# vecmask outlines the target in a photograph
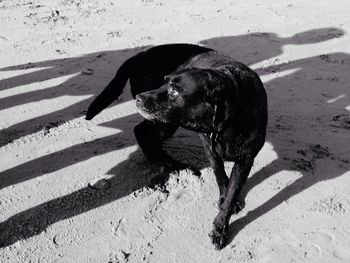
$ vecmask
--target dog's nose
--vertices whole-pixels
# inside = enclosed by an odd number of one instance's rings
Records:
[[[135,96],[136,104],[137,107],[143,107],[148,108],[153,106],[153,97],[148,94],[139,94]]]
[[[137,95],[135,96],[136,104],[142,104],[143,101],[141,96],[139,95]]]

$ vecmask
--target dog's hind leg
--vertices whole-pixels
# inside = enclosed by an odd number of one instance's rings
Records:
[[[164,140],[170,137],[174,134],[178,127],[177,125],[173,124],[153,122],[145,120],[136,126],[135,125],[134,131],[136,139],[147,159],[151,162],[159,166],[161,170],[161,173],[168,173],[172,171],[176,171],[188,168],[192,170],[197,176],[200,172],[192,168],[185,164],[180,163],[164,152],[162,148],[162,144]]]
[[[230,178],[227,190],[225,196],[224,200],[220,208],[220,210],[214,221],[213,225],[213,229],[209,235],[216,249],[222,249],[226,244],[227,236],[229,221],[238,200],[238,195],[247,179],[253,164],[253,160],[248,159],[235,162],[235,164],[231,172]]]
[[[166,124],[145,120],[136,126],[135,125],[134,131],[136,139],[147,159],[152,162],[161,164],[161,162],[167,163],[168,158],[172,158],[163,151],[161,147],[164,140],[172,136],[175,131],[177,130],[178,126],[170,124]]]

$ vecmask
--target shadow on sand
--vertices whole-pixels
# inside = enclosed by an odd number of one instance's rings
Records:
[[[256,69],[260,75],[273,74],[293,69],[289,75],[274,78],[265,84],[269,99],[269,117],[268,140],[280,158],[250,176],[243,190],[243,195],[270,176],[282,170],[293,170],[300,171],[302,176],[245,216],[237,220],[233,220],[230,226],[230,241],[247,225],[291,197],[305,190],[318,182],[335,178],[342,175],[349,170],[349,158],[348,149],[350,118],[344,107],[349,105],[348,89],[350,65],[350,55],[343,53],[332,53],[321,56],[304,58],[283,64],[279,63]],[[70,194],[49,201],[15,215],[0,224],[0,247],[7,246],[17,241],[39,234],[52,224],[98,207],[128,195],[134,191],[148,185],[149,179],[154,172],[145,159],[139,149],[125,161],[118,164],[107,173],[113,175],[108,181],[109,187],[102,190],[86,187]],[[95,73],[90,76],[80,74],[53,88],[25,93],[8,98],[1,99],[1,108],[12,107],[43,99],[53,99],[63,95],[84,95],[97,94],[106,84],[107,75],[109,80],[123,60],[144,49],[138,49],[96,53],[80,57],[22,65],[0,69],[6,71],[30,68],[46,67],[38,71],[0,81],[0,90],[6,89],[80,72],[83,67],[92,69]],[[2,172],[0,176],[0,189],[70,166],[98,155],[135,145],[135,141],[130,141],[128,134],[141,119],[137,113],[99,125],[121,129],[123,132],[71,147],[36,159]],[[281,38],[272,33],[259,33],[202,40],[202,44],[224,52],[247,64],[255,64],[282,54],[284,45],[299,45],[316,43],[344,36],[344,32],[335,28],[323,28],[300,33],[288,38]],[[0,132],[0,145],[3,146],[12,141],[42,129],[50,122],[62,123],[82,115],[92,99],[88,98],[61,110],[10,126]],[[197,138],[193,143],[183,145],[183,149],[170,144],[171,153],[175,158],[180,156],[193,160],[199,169],[209,166]],[[194,134],[185,132],[182,136],[189,136],[192,142]],[[343,94],[342,100],[333,100]],[[132,169],[132,173],[126,173],[125,169]],[[181,156],[176,150],[182,151]]]

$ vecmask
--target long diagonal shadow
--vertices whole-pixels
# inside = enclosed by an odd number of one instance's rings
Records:
[[[28,68],[33,69],[39,68],[40,70],[13,77],[6,78],[0,81],[0,90],[10,90],[16,87],[25,85],[36,84],[40,82],[73,75],[75,76],[56,86],[33,90],[18,94],[0,98],[0,110],[6,110],[7,108],[14,107],[27,103],[58,98],[62,96],[81,96],[98,94],[106,85],[122,62],[147,47],[140,47],[142,48],[128,49],[117,51],[109,51],[89,54],[80,57],[68,58],[57,60],[23,64],[0,69],[0,73],[5,71],[9,72]],[[36,117],[5,127],[0,130],[0,147],[4,146],[14,141],[23,137],[34,133],[45,128],[48,123],[63,123],[83,115],[86,109],[93,98],[81,99],[77,102],[73,104],[56,111]],[[131,99],[130,95],[127,99]]]
[[[28,238],[35,235],[39,234],[43,231],[50,225],[54,223],[71,217],[101,206],[128,195],[134,191],[148,185],[150,179],[137,173],[126,173],[130,160],[141,157],[142,153],[138,150],[126,161],[118,164],[118,168],[114,169],[115,176],[105,182],[110,186],[101,190],[93,188],[88,186],[70,194],[54,199],[32,208],[18,214],[1,223],[0,228],[0,248],[14,243],[19,240]],[[112,138],[106,138],[107,141]],[[106,140],[104,138],[102,142]]]
[[[120,133],[101,138],[73,146],[33,160],[4,171],[0,175],[0,189],[38,177],[42,175],[51,173],[72,165],[76,163],[84,161],[94,157],[94,156],[107,153],[113,151],[122,149],[126,147],[134,145],[134,141],[130,141],[130,136],[126,135],[124,131],[120,132]],[[131,129],[130,124],[137,123],[138,120],[143,119],[137,114],[133,114],[122,118],[120,118],[108,123],[108,126],[113,127],[118,127],[125,126],[125,123],[130,125],[126,127]]]
[[[320,57],[312,57],[264,68],[258,70],[261,75],[293,69],[298,69],[295,73],[269,81],[266,86],[269,97],[270,119],[268,138],[280,158],[250,177],[243,192],[243,195],[272,174],[284,170],[294,170],[302,172],[302,177],[278,193],[269,200],[240,219],[234,221],[230,227],[231,240],[247,225],[277,206],[285,200],[301,192],[320,181],[332,179],[342,175],[347,171],[345,164],[349,161],[344,154],[349,136],[345,126],[348,120],[343,109],[349,104],[347,84],[350,80],[346,72],[349,72],[350,58],[348,54],[338,53]],[[0,246],[5,246],[40,233],[53,223],[75,216],[118,199],[146,185],[153,170],[143,169],[147,164],[140,151],[136,151],[125,161],[118,164],[108,172],[114,176],[108,179],[109,188],[102,190],[86,187],[68,195],[47,202],[12,216],[0,224]],[[215,48],[231,55],[248,64],[252,64],[281,55],[283,46],[289,44],[299,45],[322,42],[343,36],[344,32],[334,28],[325,28],[308,31],[286,38],[281,38],[272,33],[261,33],[211,39],[202,41],[205,45]],[[122,133],[114,136],[109,136],[87,144],[73,146],[69,148],[7,170],[0,178],[1,187],[4,187],[55,171],[90,158],[95,155],[126,147],[133,144],[123,140],[127,138]],[[50,121],[62,119],[66,121],[81,114],[90,100],[84,100],[63,110],[9,127],[1,132],[1,136],[8,136],[2,145],[33,132],[35,126]],[[5,85],[4,89],[28,84],[32,81],[44,80],[45,76],[33,73],[32,77],[15,77]],[[327,163],[335,172],[320,172],[317,168],[318,158]],[[334,98],[344,93],[346,100],[336,104],[326,103],[327,98]],[[48,67],[52,64],[64,66],[65,61],[60,61],[37,63],[34,67]],[[18,171],[26,169],[30,171],[39,166],[42,167],[41,171],[33,171],[32,175],[20,173],[18,177],[11,177]],[[112,60],[118,61],[122,55],[126,58],[125,52],[116,52],[105,56]],[[82,94],[96,94],[98,89],[104,88],[101,84],[96,87],[89,86]],[[79,81],[86,81],[85,76],[80,75],[64,84],[67,87]],[[116,120],[115,126],[119,126],[121,122],[134,122],[135,115]],[[197,146],[192,154],[187,152],[187,159],[195,159],[195,155],[204,155]],[[59,156],[67,156],[60,164],[52,164]],[[38,91],[38,98],[54,96]],[[98,55],[94,54],[82,61],[87,63]],[[12,129],[24,131],[16,135],[10,135]],[[200,168],[207,167],[207,162],[198,161]],[[336,82],[330,72],[335,72],[340,79]],[[58,75],[49,70],[47,76],[52,78]],[[310,138],[310,134],[316,130],[318,135]],[[100,149],[101,143],[109,146]],[[125,172],[133,166],[132,172]],[[318,76],[316,80],[308,76]],[[92,63],[91,67],[96,68],[96,64]],[[118,67],[113,66],[112,73]],[[67,70],[66,75],[74,71]],[[6,105],[16,106],[10,102]],[[67,94],[60,90],[59,94]],[[31,99],[24,99],[27,103]],[[134,164],[141,164],[141,168]],[[134,53],[133,50],[126,54]],[[107,126],[112,124],[101,124]]]
[[[66,219],[112,202],[128,195],[137,190],[148,186],[153,175],[157,173],[157,168],[151,166],[145,158],[139,149],[130,155],[126,161],[120,163],[106,173],[113,176],[109,179],[103,179],[107,188],[100,189],[92,186],[88,186],[72,193],[49,201],[20,213],[13,216],[0,224],[0,247],[4,247],[12,244],[20,240],[39,234],[52,224],[59,221]],[[20,171],[26,171],[25,176],[21,177],[15,179],[17,183],[21,180],[27,180],[34,177],[53,172],[70,165],[78,161],[83,161],[98,155],[124,148],[134,144],[128,140],[131,137],[123,132],[118,134],[105,137],[86,143],[76,145],[64,150],[42,157],[5,171],[3,179],[8,185],[13,184],[13,176],[17,176]],[[197,167],[202,168],[206,166],[205,157],[201,148],[196,145],[197,147],[187,152],[186,158],[191,157],[192,160],[196,160]],[[140,120],[140,116],[135,114],[118,120],[117,123],[126,121],[133,122],[132,118]],[[114,127],[116,120],[105,124],[105,125]],[[77,160],[73,160],[72,156],[79,156]],[[193,139],[191,137],[189,140],[193,143]],[[189,136],[184,133],[184,137]],[[199,139],[196,144],[200,144]],[[31,171],[34,167],[36,171]]]

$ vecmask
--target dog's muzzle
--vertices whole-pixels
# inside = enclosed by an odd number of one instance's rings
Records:
[[[156,117],[153,113],[153,106],[154,104],[153,99],[148,96],[146,96],[142,94],[139,94],[135,96],[136,106],[139,113],[145,118],[149,120],[153,120],[157,118]]]

